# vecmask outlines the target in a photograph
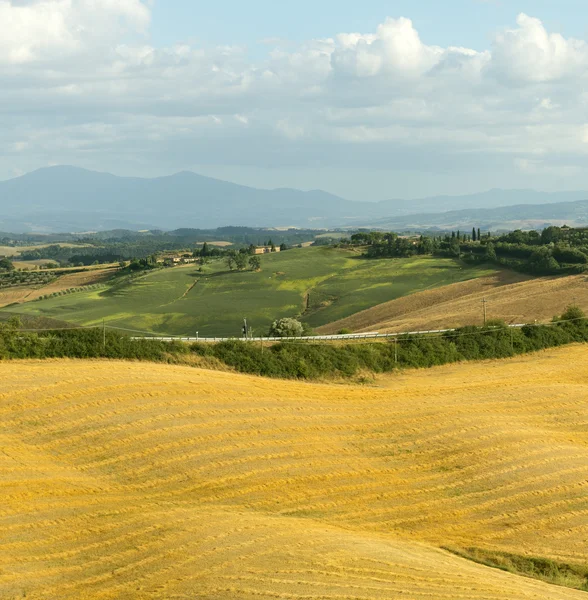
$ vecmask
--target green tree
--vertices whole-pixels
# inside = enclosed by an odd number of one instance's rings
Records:
[[[495,244],[489,243],[486,246],[485,254],[484,256],[485,260],[492,262],[495,262],[497,259],[497,257],[494,245]]]
[[[227,265],[231,271],[235,269],[236,263],[236,253],[233,251],[229,251],[226,256],[225,261]]]
[[[243,253],[237,253],[235,257],[234,256],[235,264],[236,268],[239,270],[245,270],[248,262],[248,255]]]
[[[476,234],[476,230],[474,226],[472,229],[472,240],[474,243],[477,239]]]
[[[556,259],[553,256],[549,247],[541,247],[532,254],[529,259],[529,264],[533,272],[540,274],[553,274],[559,270],[560,266]]]
[[[270,337],[301,337],[304,332],[304,327],[301,322],[293,318],[282,318],[273,322],[268,333]]]
[[[0,260],[0,270],[10,271],[14,271],[16,269],[15,268],[12,262],[7,258],[3,258],[1,259]]]
[[[251,256],[249,260],[249,266],[250,266],[252,270],[257,271],[261,269],[261,261],[260,257],[255,255],[256,256]]]

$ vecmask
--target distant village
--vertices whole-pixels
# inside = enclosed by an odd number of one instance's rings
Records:
[[[169,252],[158,257],[156,263],[165,266],[170,267],[198,263],[201,259],[194,257],[193,253]],[[278,246],[259,246],[251,249],[253,255],[262,255],[281,252],[281,248]]]

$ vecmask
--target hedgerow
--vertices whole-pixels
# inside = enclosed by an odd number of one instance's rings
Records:
[[[462,361],[504,358],[576,342],[588,342],[588,320],[580,309],[571,306],[562,316],[554,318],[552,323],[543,325],[527,325],[521,328],[510,328],[505,323],[495,322],[485,327],[465,327],[439,335],[418,335],[402,336],[385,343],[372,343],[333,345],[312,342],[306,343],[286,341],[268,346],[252,342],[236,340],[216,344],[196,343],[191,345],[177,341],[168,342],[146,339],[137,340],[110,330],[94,329],[72,329],[31,333],[20,330],[18,319],[0,325],[0,359],[31,358],[102,358],[176,362],[190,355],[214,359],[240,372],[268,377],[311,380],[330,377],[351,378],[363,372],[381,373],[390,372],[400,368],[423,368]]]

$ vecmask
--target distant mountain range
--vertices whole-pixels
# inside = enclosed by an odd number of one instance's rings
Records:
[[[497,223],[523,220],[549,222],[563,220],[576,221],[584,218],[586,207],[577,206],[575,201],[588,200],[588,192],[547,193],[530,190],[494,190],[474,195],[433,197],[416,200],[393,200],[378,202],[350,201],[320,190],[306,191],[287,189],[263,190],[235,184],[187,172],[152,179],[123,177],[66,166],[41,169],[11,180],[0,182],[0,230],[18,233],[31,232],[47,233],[109,230],[114,229],[175,229],[179,227],[212,228],[223,226],[330,228],[343,227],[419,228],[442,227],[454,223],[496,228]]]
[[[519,205],[488,209],[467,209],[447,212],[439,214],[431,213],[388,218],[372,221],[371,226],[376,229],[409,231],[444,230],[461,230],[466,232],[474,226],[493,231],[510,231],[516,229],[542,229],[551,225],[561,226],[565,224],[574,227],[588,227],[588,200],[571,202],[560,202],[552,204],[524,205]]]

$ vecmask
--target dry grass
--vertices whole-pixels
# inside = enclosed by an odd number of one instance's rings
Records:
[[[0,255],[11,257],[15,256],[19,256],[22,252],[35,250],[39,250],[53,245],[58,246],[65,248],[80,248],[91,247],[91,244],[83,244],[63,243],[60,242],[52,244],[42,244],[27,246],[19,246],[15,247],[9,246],[0,246]]]
[[[19,286],[17,287],[13,287],[0,290],[0,308],[7,306],[11,304],[24,302],[30,294],[34,292],[35,288],[28,286]]]
[[[88,270],[76,273],[68,274],[63,275],[51,283],[35,290],[26,298],[26,301],[32,301],[42,296],[74,288],[88,286],[104,282],[111,278],[117,270],[109,267],[100,269]]]
[[[410,295],[355,314],[348,318],[330,324],[318,330],[323,333],[334,333],[345,328],[355,332],[368,331],[390,332],[440,329],[470,325],[481,325],[483,321],[482,299],[487,298],[488,319],[501,319],[509,323],[524,323],[550,320],[555,314],[561,314],[569,304],[577,304],[588,312],[588,278],[584,275],[561,277],[535,278],[506,271],[495,275]]]
[[[35,300],[42,296],[78,287],[84,287],[107,281],[115,272],[114,268],[103,268],[99,269],[94,269],[81,272],[63,275],[54,281],[44,286],[21,286],[0,290],[0,308],[7,306],[14,303],[23,303]]]
[[[39,260],[27,261],[23,261],[13,260],[12,263],[16,269],[31,270],[37,270],[39,267],[52,264],[55,264],[55,261],[46,259],[41,259]]]
[[[36,361],[0,363],[0,598],[97,599],[191,599],[226,600],[260,598],[358,600],[401,598],[436,600],[581,600],[586,594],[485,567],[438,549],[443,545],[536,556],[576,565],[588,563],[588,381],[585,372],[588,348],[577,346],[506,361],[452,366],[383,378],[373,388],[269,381],[253,377],[174,366],[115,362]]]

